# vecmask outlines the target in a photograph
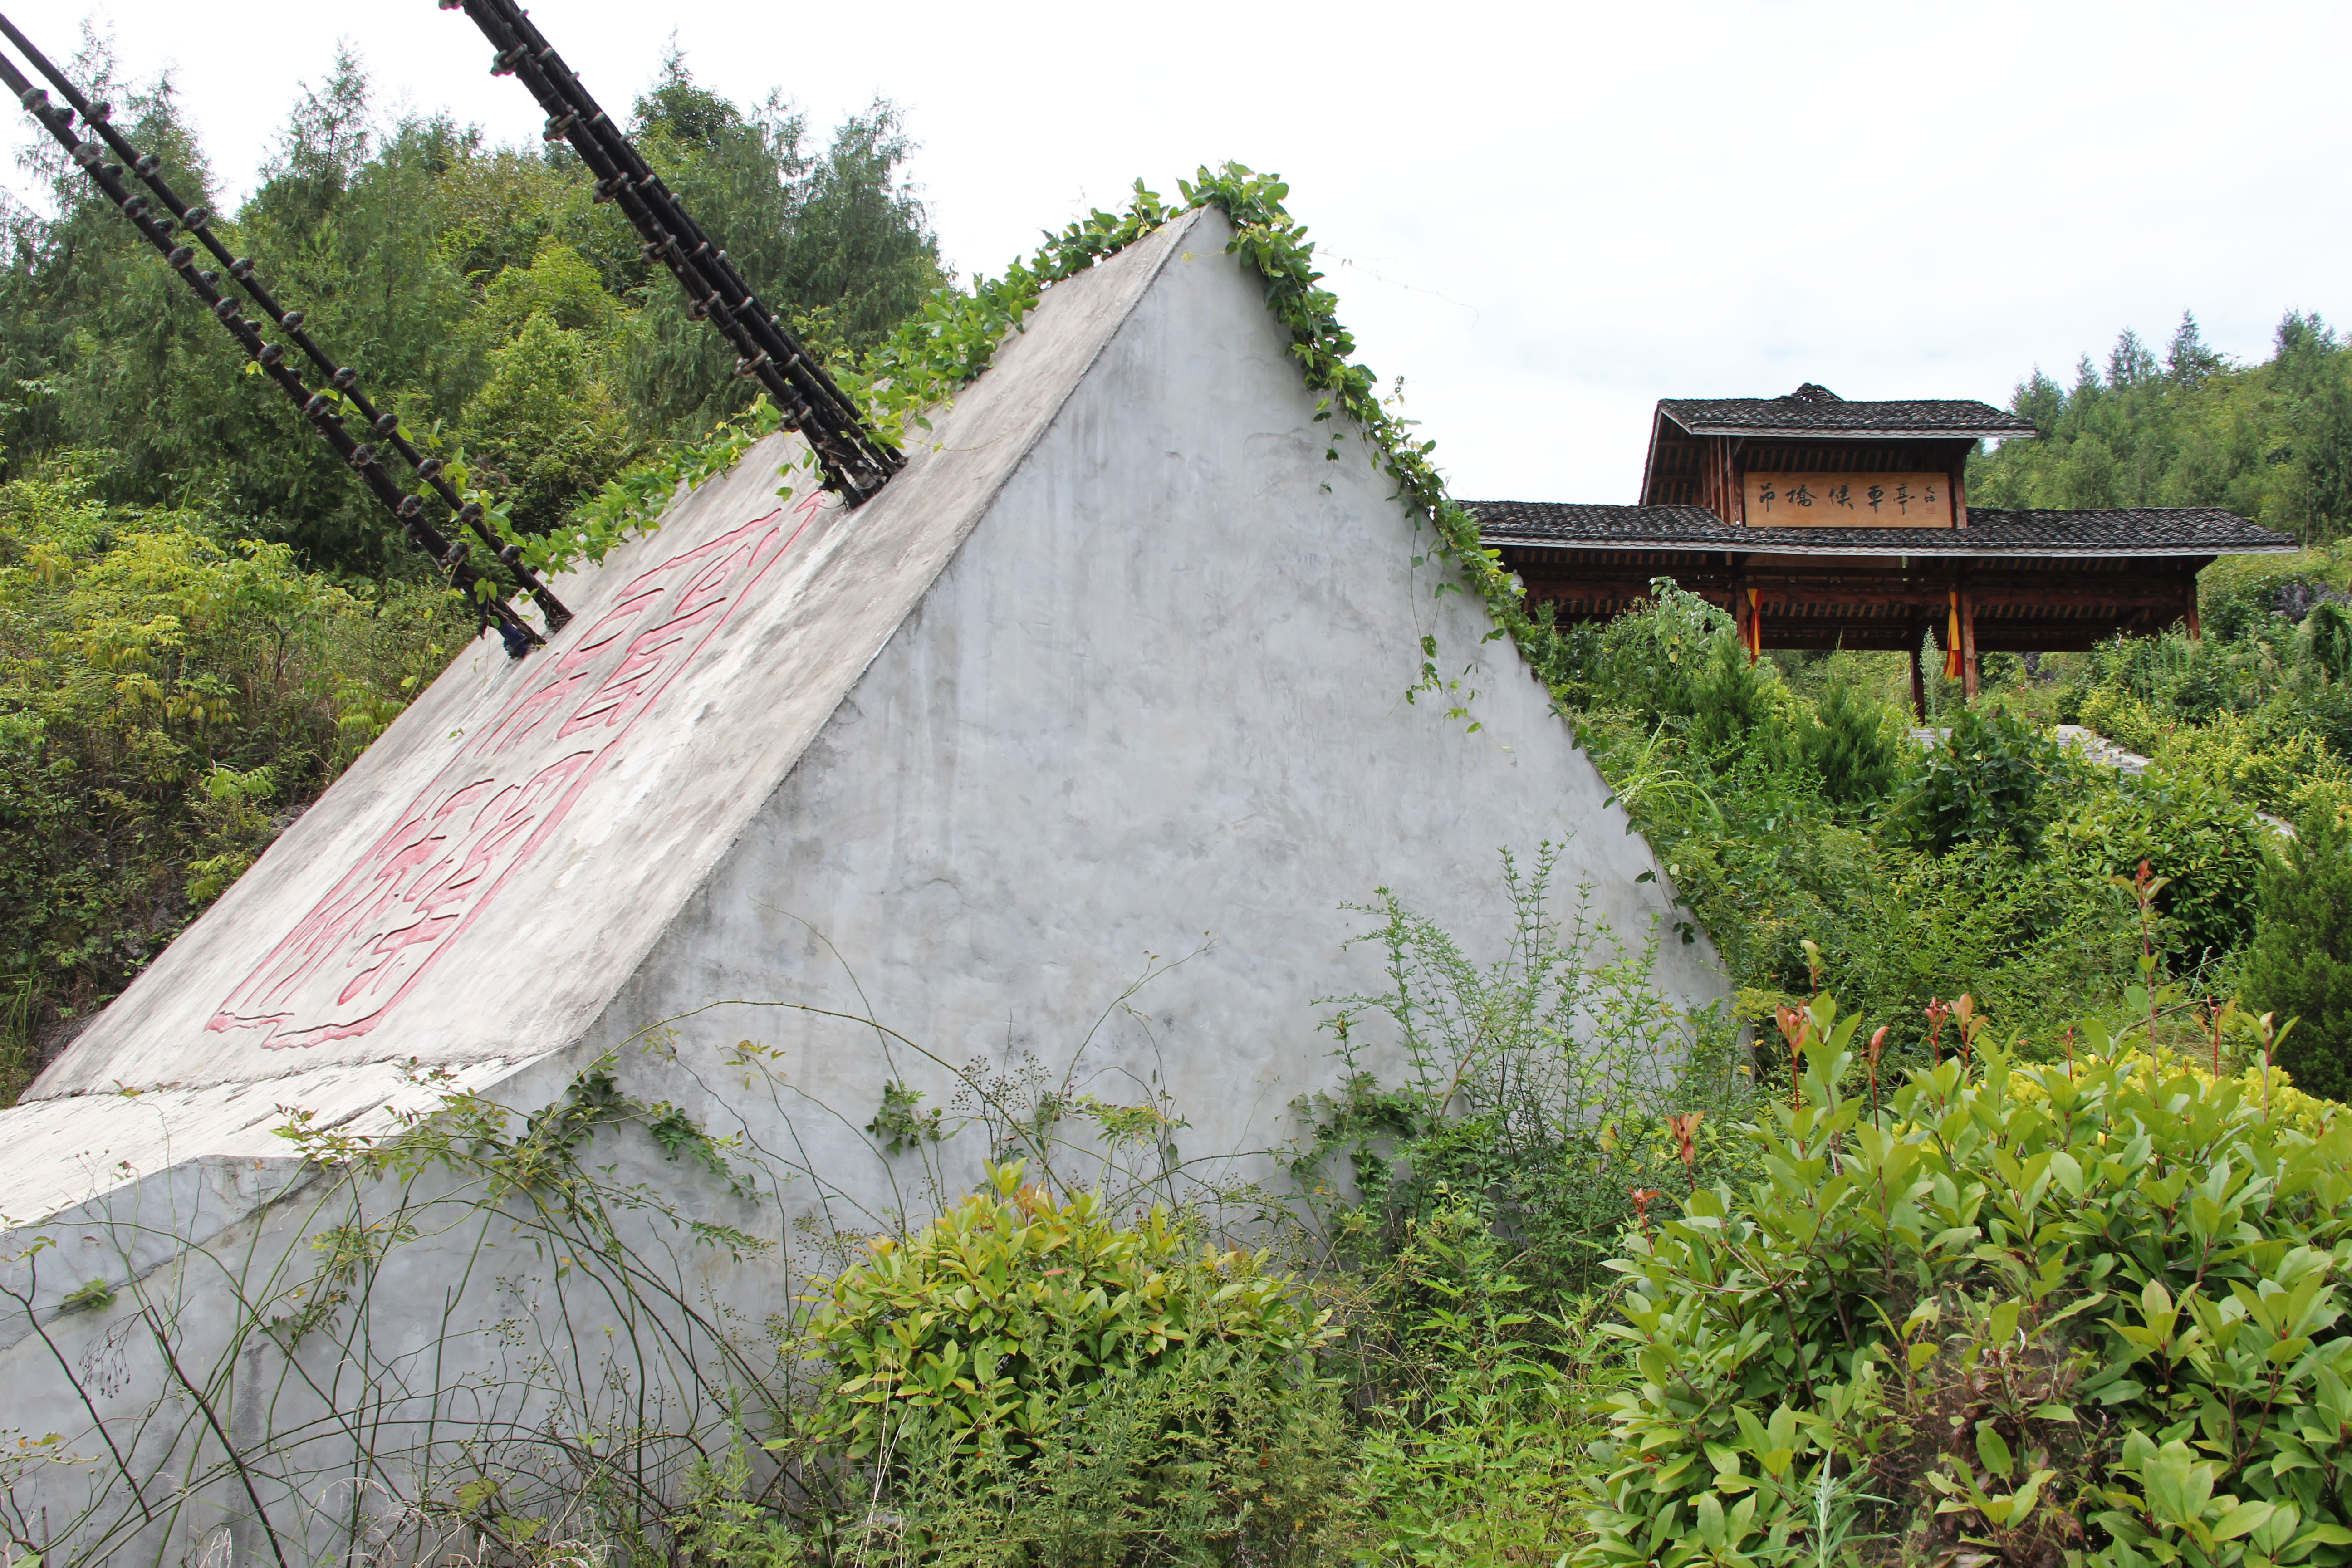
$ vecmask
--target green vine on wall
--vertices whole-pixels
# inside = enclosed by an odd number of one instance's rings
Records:
[[[1450,497],[1432,457],[1435,446],[1380,396],[1378,377],[1353,358],[1357,342],[1337,317],[1338,298],[1325,287],[1307,230],[1283,205],[1290,187],[1282,180],[1231,162],[1178,183],[1182,201],[1173,207],[1138,180],[1123,213],[1095,209],[1048,237],[1032,258],[964,289],[942,288],[860,363],[839,355],[830,369],[883,438],[901,447],[931,426],[929,416],[988,368],[1008,334],[1020,331],[1047,289],[1117,254],[1186,211],[1214,205],[1235,230],[1226,249],[1262,276],[1266,305],[1291,334],[1291,352],[1307,385],[1321,395],[1317,419],[1351,421],[1412,519],[1437,537],[1427,555],[1455,565],[1459,580],[1441,581],[1435,592],[1470,591],[1485,602],[1496,624],[1486,641],[1508,635],[1538,668],[1554,636],[1548,622],[1529,614],[1521,587],[1495,552],[1480,545],[1475,518]],[[776,412],[762,400],[701,443],[679,447],[613,480],[558,535],[525,542],[534,566],[555,571],[596,560],[635,531],[651,529],[680,482],[691,487],[728,468],[751,444],[778,426]],[[1439,669],[1435,639],[1424,636],[1419,680],[1407,695],[1450,698],[1449,714],[1466,718],[1470,695]],[[1337,461],[1345,434],[1335,433],[1326,457]]]

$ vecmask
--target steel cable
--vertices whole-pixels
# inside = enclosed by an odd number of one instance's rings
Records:
[[[751,289],[721,249],[703,233],[513,0],[438,0],[443,9],[463,9],[494,46],[493,74],[515,74],[532,93],[548,117],[544,139],[566,139],[596,177],[595,200],[616,201],[642,237],[644,257],[665,263],[688,292],[689,315],[713,321],[738,353],[737,375],[756,379],[775,401],[786,425],[807,438],[833,488],[854,506],[871,497],[904,465],[904,456],[868,431],[856,405]]]

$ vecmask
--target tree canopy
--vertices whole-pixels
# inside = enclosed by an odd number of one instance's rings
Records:
[[[2352,349],[2315,314],[2289,310],[2277,327],[2272,357],[2257,364],[2239,364],[2204,344],[2193,315],[2186,310],[2161,358],[2128,328],[2117,339],[2103,372],[2086,353],[2078,363],[2069,389],[2037,369],[2016,388],[2010,406],[2041,429],[2041,439],[2007,442],[1973,461],[1969,475],[1970,502],[1990,507],[2218,506],[2316,543],[2352,532]]]
[[[216,225],[233,248],[257,259],[260,273],[410,430],[471,457],[524,528],[542,530],[649,444],[703,429],[751,401],[724,342],[688,316],[672,279],[645,260],[623,216],[593,200],[590,174],[566,146],[499,147],[447,117],[381,114],[362,59],[346,47],[319,83],[300,85],[258,185]],[[0,279],[0,457],[13,479],[68,451],[87,456],[99,499],[114,505],[203,507],[239,518],[256,537],[289,545],[310,567],[376,578],[407,570],[396,531],[224,335],[83,177],[50,147],[20,160],[46,184],[49,211],[5,214],[9,265]],[[822,149],[810,143],[805,118],[777,93],[749,110],[699,85],[674,47],[633,109],[630,128],[645,155],[764,299],[831,350],[869,346],[945,279],[926,211],[903,175],[911,143],[898,109],[882,100],[843,121]],[[220,191],[169,82],[126,83],[107,39],[89,35],[73,68],[189,197],[217,206]]]

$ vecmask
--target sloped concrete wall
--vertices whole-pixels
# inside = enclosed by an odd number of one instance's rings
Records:
[[[1321,422],[1256,284],[1225,251],[1225,219],[1200,214],[1108,349],[933,587],[599,1023],[593,1038],[614,1047],[670,1019],[697,1057],[745,1038],[781,1051],[786,1102],[803,1108],[789,1140],[754,1116],[740,1128],[803,1165],[833,1204],[874,1223],[928,1200],[919,1161],[876,1162],[867,1124],[887,1079],[920,1088],[933,1108],[970,1096],[968,1063],[1004,1075],[1030,1058],[1049,1081],[1129,1103],[1156,1089],[1189,1123],[1175,1144],[1196,1174],[1263,1178],[1294,1127],[1290,1100],[1332,1080],[1317,997],[1379,988],[1378,953],[1346,945],[1383,886],[1484,953],[1506,934],[1499,851],[1566,844],[1556,897],[1591,881],[1598,911],[1635,948],[1668,916],[1664,875],[1516,651],[1438,566],[1413,564],[1427,548],[1359,441]],[[1661,987],[1689,1006],[1724,994],[1711,948],[1668,937],[1660,951]],[[1426,634],[1475,692],[1475,731],[1438,698],[1410,701]],[[950,1185],[978,1175],[970,1153],[949,1166]],[[704,1106],[723,1125],[744,1114],[721,1098]]]

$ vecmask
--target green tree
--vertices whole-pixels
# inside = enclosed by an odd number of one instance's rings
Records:
[[[2352,1101],[2352,837],[2333,810],[2323,808],[2305,813],[2287,850],[2266,862],[2258,879],[2259,915],[2246,968],[2245,997],[2253,1009],[2299,1020],[2279,1048],[2278,1061],[2308,1093]]]
[[[1805,758],[1822,776],[1824,795],[1835,805],[1864,805],[1885,797],[1895,786],[1901,759],[1900,743],[1885,715],[1870,708],[1844,680],[1832,681],[1817,706],[1815,722],[1804,731]]]

